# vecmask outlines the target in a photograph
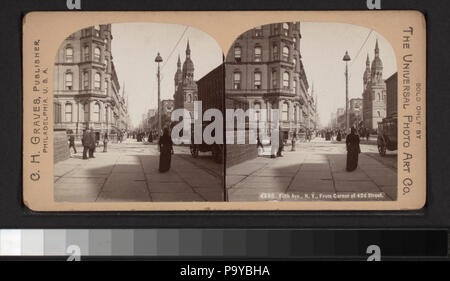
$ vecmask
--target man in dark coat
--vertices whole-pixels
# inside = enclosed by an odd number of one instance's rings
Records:
[[[88,153],[90,145],[90,129],[86,129],[83,134],[82,140],[83,150],[83,159],[88,159],[87,153]]]
[[[72,148],[73,148],[75,155],[77,152],[75,145],[75,138],[72,130],[69,130],[69,152],[71,147]]]
[[[346,137],[347,157],[347,161],[346,166],[347,171],[352,171],[356,169],[358,165],[358,161],[359,153],[361,152],[360,147],[360,139],[358,135],[356,133],[356,129],[352,127],[351,129],[351,133]]]
[[[90,138],[89,154],[89,158],[95,158],[94,155],[95,150],[97,141],[96,140],[97,138],[95,133],[93,129],[91,127]]]

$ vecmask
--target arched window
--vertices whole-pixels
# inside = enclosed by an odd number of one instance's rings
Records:
[[[234,57],[236,62],[241,62],[241,56],[242,50],[240,46],[235,46],[234,51]]]
[[[90,112],[90,105],[91,104],[87,103],[83,105],[84,117],[84,122],[89,122],[90,120],[89,116]]]
[[[73,48],[69,47],[68,46],[65,50],[65,62],[70,63],[74,62],[73,61]]]
[[[96,122],[100,122],[100,105],[99,103],[95,103],[94,105],[93,112],[93,121]]]
[[[272,50],[272,54],[273,60],[275,60],[279,59],[279,54],[278,47],[277,45],[273,45]]]
[[[99,47],[96,47],[94,50],[94,59],[96,62],[100,62],[101,60],[101,51]]]
[[[86,45],[86,47],[85,45],[83,51],[84,55],[84,59],[85,61],[89,61],[90,59],[89,46]]]
[[[83,88],[84,90],[88,90],[89,88],[89,73],[88,71],[84,71],[83,74]]]
[[[287,121],[289,120],[288,116],[289,112],[289,107],[288,103],[284,102],[283,104],[282,102],[282,121]]]
[[[72,122],[72,104],[70,103],[66,103],[65,108],[65,122]]]
[[[241,73],[239,72],[234,72],[233,77],[233,89],[241,89]]]
[[[255,72],[254,75],[254,88],[257,89],[261,89],[261,83],[262,85],[261,80],[261,72]]]
[[[257,62],[261,62],[262,52],[262,48],[259,46],[255,46],[254,51],[254,61]]]
[[[289,51],[290,51],[288,47],[286,45],[285,47],[284,45],[283,50],[282,57],[283,55],[283,60],[288,61],[289,59]]]
[[[283,73],[283,88],[285,89],[289,89],[290,85],[290,76],[289,71],[288,73],[287,71]]]
[[[287,23],[283,23],[282,25],[283,31],[283,35],[288,36],[289,34],[289,24]]]
[[[96,90],[100,90],[101,88],[101,77],[100,73],[96,72],[98,73],[95,73],[94,82],[94,89]]]
[[[274,89],[278,87],[278,78],[276,70],[273,70],[271,74],[272,82],[272,88]]]
[[[192,98],[191,94],[187,94],[187,95],[186,99],[188,103],[191,103],[192,102]]]
[[[65,89],[68,90],[72,90],[73,88],[73,73],[69,72],[68,71],[65,75]]]

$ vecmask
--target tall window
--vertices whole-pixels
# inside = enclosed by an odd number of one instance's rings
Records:
[[[69,47],[68,46],[65,50],[65,61],[69,63],[72,63],[73,61],[73,48]]]
[[[108,68],[108,60],[105,58],[104,60],[105,70],[109,69]]]
[[[297,80],[294,80],[293,83],[293,91],[296,96],[297,94]]]
[[[105,79],[104,84],[104,88],[106,96],[108,93],[108,80]]]
[[[95,73],[94,84],[94,89],[96,90],[100,90],[101,88],[101,77],[100,73]]]
[[[86,47],[85,45],[83,51],[84,55],[84,59],[85,61],[89,61],[90,59],[89,46],[86,45]]]
[[[65,89],[68,90],[72,90],[73,86],[73,74],[71,72],[67,72],[65,75]]]
[[[101,60],[100,61],[101,57],[101,51],[99,47],[96,47],[94,50],[94,59],[96,62],[100,62]]]
[[[283,26],[283,35],[288,36],[289,34],[289,27],[288,23],[283,23],[282,28]]]
[[[278,86],[278,80],[277,73],[274,69],[271,74],[272,82],[272,88],[277,88]]]
[[[254,75],[254,88],[257,89],[261,89],[261,72],[255,72]]]
[[[260,46],[256,46],[254,49],[254,61],[257,62],[261,62],[262,52],[262,50]]]
[[[91,104],[87,103],[86,104],[85,103],[83,107],[84,115],[84,122],[88,122],[90,120],[89,116],[90,112],[90,108],[89,110],[90,105]]]
[[[240,46],[235,46],[234,51],[234,57],[236,62],[241,62],[241,56],[242,50]]]
[[[282,121],[288,121],[289,119],[288,120],[289,107],[287,103],[285,101],[282,105]]]
[[[65,106],[65,122],[72,122],[72,105],[71,103],[67,103]]]
[[[284,46],[283,49],[283,54],[282,52],[283,60],[288,61],[289,59],[289,48],[286,46]]]
[[[261,117],[261,104],[259,103],[255,103],[254,106],[255,117],[256,121],[259,121]]]
[[[296,124],[298,121],[298,105],[295,105],[294,108],[294,120]]]
[[[262,26],[259,26],[255,28],[255,37],[262,37],[263,35],[263,31]]]
[[[283,75],[283,88],[285,89],[289,89],[290,83],[290,74],[288,72],[284,72]]]
[[[88,90],[89,88],[89,73],[88,71],[84,71],[83,74],[83,90]]]
[[[239,72],[235,72],[233,75],[233,89],[241,89],[241,73]]]
[[[275,60],[279,59],[278,45],[277,47],[277,45],[273,45],[272,50],[272,54],[273,60]]]
[[[95,103],[94,105],[93,114],[93,121],[96,122],[100,122],[100,105],[99,103]]]

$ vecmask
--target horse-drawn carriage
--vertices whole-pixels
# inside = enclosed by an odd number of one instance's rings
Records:
[[[377,144],[379,153],[381,156],[385,156],[387,150],[392,151],[397,150],[397,135],[398,119],[396,115],[392,117],[388,117],[383,119],[383,121],[378,123],[378,133]]]
[[[194,141],[194,133],[192,130],[191,135],[191,137],[190,152],[193,158],[197,158],[199,156],[199,152],[212,152],[212,157],[216,163],[221,163],[223,162],[224,146],[221,144],[215,144],[217,143],[209,144],[205,143],[205,142],[202,136],[202,143],[200,144],[195,144]],[[204,123],[203,126],[203,130],[205,126],[205,124]]]

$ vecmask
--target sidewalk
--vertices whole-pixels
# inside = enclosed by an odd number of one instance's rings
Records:
[[[104,149],[99,147],[94,159],[82,160],[80,151],[74,157],[56,164],[54,168],[55,195],[55,201],[82,202],[137,202],[160,201],[168,202],[179,201],[223,201],[223,178],[216,176],[184,159],[181,153],[185,152],[178,147],[174,147],[175,153],[172,157],[171,169],[165,173],[159,173],[159,153],[156,145],[140,143],[133,141],[126,141],[121,144],[109,144],[107,153],[99,152]]]
[[[226,176],[229,201],[289,200],[276,196],[284,194],[301,194],[303,200],[313,199],[322,200],[341,200],[334,198],[327,198],[328,195],[338,195],[341,199],[352,193],[370,193],[374,196],[373,200],[395,200],[397,189],[397,174],[395,169],[382,163],[370,155],[377,148],[370,145],[361,145],[362,152],[359,157],[359,164],[357,170],[350,172],[345,171],[346,161],[345,143],[330,143],[319,138],[307,143],[301,143],[296,146],[297,151],[290,151],[291,145],[285,146],[284,157],[274,159],[270,158],[270,147],[265,147],[265,156],[250,160],[227,169]],[[310,198],[312,193],[322,193],[323,198]],[[390,156],[396,158],[395,154]]]

